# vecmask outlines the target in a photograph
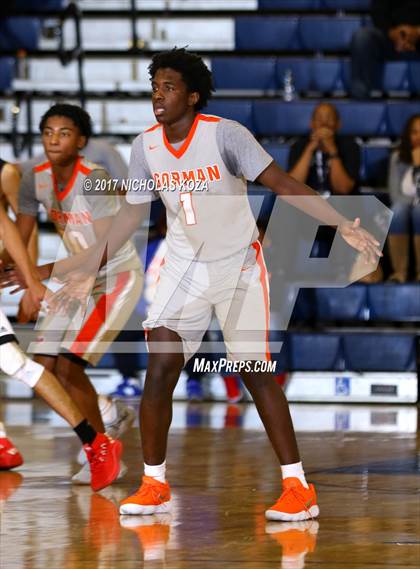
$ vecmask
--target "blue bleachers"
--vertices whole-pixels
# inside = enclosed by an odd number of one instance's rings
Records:
[[[369,10],[371,0],[321,0],[322,4],[322,7],[327,8],[341,10],[358,10],[365,11]]]
[[[270,50],[294,50],[299,49],[298,34],[297,35],[298,18],[292,17],[272,17],[256,16],[252,17],[244,16],[235,19],[235,45],[237,50],[253,50],[257,51]]]
[[[391,149],[387,146],[363,146],[362,148],[361,179],[364,183],[376,186],[385,186],[387,182],[387,177],[390,154]]]
[[[212,68],[216,89],[246,90],[250,89],[263,91],[273,89],[282,89],[286,70],[291,70],[294,87],[297,93],[304,93],[310,91],[318,91],[322,93],[331,93],[337,91],[349,92],[350,86],[350,60],[346,58],[322,57],[324,58],[292,57],[265,58],[249,57],[212,58]],[[385,92],[420,93],[420,62],[392,61],[385,63],[383,81],[383,88]]]
[[[231,58],[212,58],[212,69],[214,84],[216,89],[249,89],[265,91],[276,88],[275,70],[276,70],[276,58],[246,58],[235,57]]]
[[[367,333],[353,333],[343,334],[343,347],[344,357],[346,364],[346,369],[358,371],[415,371],[415,336],[411,334],[399,334],[395,332],[385,333],[372,333],[371,331]]]
[[[344,90],[345,86],[344,85],[342,71],[342,62],[338,59],[316,59],[312,61],[311,71],[312,79],[312,85],[315,90],[325,93],[331,92],[339,90]]]
[[[349,320],[352,321],[365,320],[369,317],[368,304],[367,287],[363,285],[356,285],[344,288],[320,288],[315,290],[316,304],[316,314],[319,321]]]
[[[316,103],[314,102],[295,102],[291,104],[278,101],[255,101],[254,106],[254,121],[257,134],[269,136],[306,134],[308,131],[312,113]]]
[[[42,0],[42,3],[38,0],[15,0],[14,5],[17,10],[25,11],[26,10],[37,11],[41,12],[51,10],[61,10],[65,8],[68,4],[68,0]]]
[[[226,101],[218,100],[211,100],[204,111],[206,113],[220,116],[237,121],[251,130],[253,130],[252,109],[252,101],[244,101],[230,100]]]
[[[318,52],[337,51],[348,51],[353,33],[361,27],[363,22],[361,18],[357,17],[346,17],[304,16],[300,18],[298,29],[299,31],[300,46],[304,49]]]
[[[410,85],[408,73],[408,63],[403,61],[399,61],[397,62],[387,62],[387,63],[384,69],[383,84],[383,88],[386,92],[395,91],[410,91]]]
[[[411,61],[408,65],[408,73],[410,85],[410,88],[413,93],[420,93],[420,62]]]
[[[312,61],[307,58],[296,58],[278,58],[276,65],[276,74],[277,86],[280,90],[283,86],[285,74],[289,69],[292,73],[292,78],[294,86],[297,92],[304,92],[310,89],[312,70]]]
[[[386,116],[386,107],[383,103],[347,101],[346,102],[338,101],[334,103],[340,114],[342,126],[340,133],[348,135],[371,136],[379,136],[385,134],[387,129]]]
[[[286,10],[313,10],[320,9],[321,0],[259,0],[258,5],[258,9],[261,10],[281,9]]]
[[[257,134],[266,136],[287,135],[300,135],[308,132],[312,112],[318,102],[312,101],[298,101],[291,103],[272,101],[254,101],[254,121]],[[347,102],[337,101],[335,104],[340,114],[342,124],[341,133],[347,135],[378,136],[387,134],[386,104],[372,102],[364,103],[351,101]]]
[[[34,18],[23,17],[19,18],[8,18],[0,19],[0,49],[5,50],[13,50],[22,49],[33,50],[37,49],[40,33],[40,21]]]
[[[289,151],[291,147],[287,144],[266,143],[262,145],[265,149],[273,158],[283,169],[287,169]]]
[[[307,370],[314,371],[321,371],[332,370],[341,368],[341,359],[340,334],[297,333],[288,333],[289,354],[291,369],[303,371]]]
[[[406,122],[410,117],[411,115],[420,113],[420,102],[413,103],[403,102],[389,102],[387,107],[388,119],[388,133],[392,136],[399,136]]]
[[[259,0],[258,5],[259,10],[268,10],[277,9],[298,11],[299,10],[318,10],[322,9],[341,10],[367,11],[370,6],[370,0]]]
[[[371,311],[371,319],[377,321],[409,321],[420,322],[420,288],[418,284],[387,284],[385,285],[374,285],[368,288],[368,300]]]
[[[7,90],[11,88],[12,81],[13,77],[14,66],[14,62],[13,58],[1,57],[0,60],[0,90]]]

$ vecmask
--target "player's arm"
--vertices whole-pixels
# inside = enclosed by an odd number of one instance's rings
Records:
[[[78,254],[56,262],[54,266],[54,275],[58,277],[63,276],[70,272],[80,270],[86,272],[93,272],[106,264],[125,243],[130,239],[149,213],[149,204],[131,204],[123,199],[123,204],[115,217],[111,218],[106,218],[95,223],[95,231],[97,236],[97,240],[96,244]]]
[[[360,218],[351,221],[344,217],[316,192],[304,184],[295,180],[285,172],[273,161],[257,178],[258,182],[269,188],[287,202],[300,210],[322,222],[323,224],[338,228],[341,235],[352,247],[365,254],[368,262],[374,262],[377,256],[382,256],[381,252],[378,248],[379,242],[371,235],[360,227]]]
[[[18,230],[14,223],[11,221],[3,207],[0,204],[0,231],[1,237],[12,258],[21,271],[28,287],[39,301],[43,299],[45,289],[41,284],[38,277],[36,269],[32,264]]]

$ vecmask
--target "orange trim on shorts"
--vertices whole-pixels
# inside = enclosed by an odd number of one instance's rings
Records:
[[[82,357],[88,350],[80,351],[77,350],[77,344],[82,343],[90,343],[95,337],[103,324],[105,323],[107,315],[112,307],[115,301],[129,281],[130,275],[128,270],[117,275],[117,281],[115,287],[111,293],[102,295],[99,299],[94,309],[70,348],[70,351],[80,357]]]
[[[41,164],[37,166],[33,167],[33,172],[40,172],[49,168],[50,166],[51,168],[51,164],[48,160],[47,162]]]
[[[262,285],[263,291],[265,309],[266,321],[266,355],[267,361],[271,361],[271,355],[269,345],[269,296],[267,284],[267,280],[268,276],[262,251],[262,246],[258,240],[251,244],[256,252],[256,260],[260,268],[260,280]]]

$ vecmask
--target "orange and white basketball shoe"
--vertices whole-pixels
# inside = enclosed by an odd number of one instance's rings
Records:
[[[311,553],[315,551],[318,529],[319,531],[319,523],[313,519],[301,522],[286,522],[282,524],[274,523],[268,523],[266,526],[266,533],[270,535],[278,544],[282,546],[282,567],[286,567],[292,569],[302,569],[305,565],[305,558],[307,553]]]
[[[134,494],[123,500],[120,505],[120,514],[125,515],[146,515],[170,513],[171,507],[171,494],[168,482],[162,483],[151,477],[147,476],[143,476],[142,483],[138,491]]]
[[[0,438],[0,470],[9,470],[17,467],[22,465],[24,461],[22,456],[17,449],[13,444],[8,438]]]
[[[317,517],[319,514],[319,508],[317,504],[317,496],[313,485],[309,483],[309,489],[305,488],[298,478],[290,477],[283,480],[283,491],[280,497],[274,505],[265,512],[266,518],[270,520],[279,521],[302,521]]]

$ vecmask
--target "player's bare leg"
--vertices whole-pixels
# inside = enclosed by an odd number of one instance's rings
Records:
[[[272,374],[268,373],[242,373],[242,378],[254,401],[260,417],[263,423],[274,450],[281,464],[290,464],[299,462],[300,460],[295,434],[289,408],[288,402],[281,387],[275,382]]]
[[[140,488],[135,494],[122,501],[120,508],[120,514],[146,515],[169,512],[171,508],[171,498],[170,487],[166,480],[166,454],[168,433],[172,418],[172,395],[179,378],[180,373],[184,365],[184,356],[181,349],[179,353],[160,353],[153,349],[153,343],[162,342],[175,342],[182,348],[182,340],[176,333],[163,327],[152,329],[148,336],[149,352],[149,359],[143,395],[140,410],[140,423],[144,463],[144,474]]]
[[[151,465],[158,465],[165,461],[168,433],[172,419],[172,395],[184,364],[184,353],[154,353],[151,347],[143,394],[140,407],[140,425],[143,454],[145,463]],[[182,340],[176,332],[163,327],[159,327],[150,331],[148,337],[149,345],[154,342],[172,342],[181,344]]]
[[[63,387],[57,380],[54,375],[46,369],[45,370],[34,388],[37,394],[41,396],[47,403],[51,407],[70,424],[73,428],[78,425],[83,421],[84,417],[80,410]]]
[[[62,356],[52,356],[36,355],[35,360],[55,375],[82,413],[97,432],[104,433],[105,430],[98,405],[97,394],[82,366]]]
[[[270,373],[243,373],[242,377],[245,384],[252,396],[274,450],[280,462],[283,481],[283,490],[277,502],[266,511],[267,519],[279,521],[300,521],[317,517],[319,513],[316,494],[313,485],[307,483],[300,459],[293,425],[287,400],[281,388]]]

